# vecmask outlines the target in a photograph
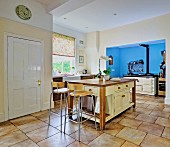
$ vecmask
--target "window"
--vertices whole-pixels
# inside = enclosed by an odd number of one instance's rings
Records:
[[[52,65],[53,69],[53,75],[60,74],[58,73],[66,74],[70,74],[74,72],[75,60],[75,38],[60,34],[56,33],[53,33],[53,57],[52,55],[53,63]]]

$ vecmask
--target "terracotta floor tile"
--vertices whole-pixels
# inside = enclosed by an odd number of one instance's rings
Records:
[[[159,111],[152,111],[150,115],[156,116],[160,117],[167,118],[170,116],[169,112]]]
[[[170,136],[170,105],[164,104],[164,98],[137,94],[137,108],[130,108],[124,112],[113,119],[106,123],[105,130],[101,131],[96,131],[93,121],[87,121],[82,125],[81,132],[81,142],[76,141],[75,139],[78,139],[78,126],[73,122],[67,120],[66,131],[65,135],[60,132],[60,117],[57,115],[51,113],[51,126],[48,126],[48,122],[49,116],[48,110],[43,111],[34,113],[33,114],[14,119],[0,124],[0,147],[4,147],[13,145],[13,147],[37,147],[36,141],[39,146],[50,147],[61,147],[65,146],[72,147],[80,147],[97,146],[107,147],[109,146],[136,147],[139,145],[146,147],[153,147],[157,146],[161,147],[161,145],[164,147],[169,146]],[[59,104],[57,104],[53,111],[59,112]],[[21,129],[22,131],[27,133],[26,135],[17,129]],[[64,122],[64,116],[63,118],[63,124]],[[97,123],[98,127],[100,125]],[[64,125],[61,126],[64,127]]]
[[[54,127],[60,126],[61,125],[60,122],[61,119],[60,116],[56,116],[58,117],[52,118],[50,120],[50,125]],[[62,124],[64,124],[65,117],[63,115],[62,120]],[[45,120],[45,123],[49,123],[49,118],[46,122]],[[68,122],[69,118],[68,120],[68,116],[66,119],[66,122]]]
[[[157,117],[145,114],[139,114],[135,119],[147,122],[152,123],[154,123],[156,121]]]
[[[10,146],[25,140],[28,138],[25,134],[20,131],[16,131],[14,132],[0,137],[0,147],[5,147]]]
[[[105,130],[102,131],[106,133],[114,136],[121,131],[121,130],[125,127],[120,124],[116,123],[109,123],[105,126]]]
[[[43,121],[47,121],[45,122],[49,121],[49,113],[45,113],[47,114],[43,114],[35,117]],[[51,112],[50,119],[53,119],[59,117],[59,115],[52,113]]]
[[[153,111],[151,109],[143,108],[136,108],[136,112],[144,114],[149,114]]]
[[[35,120],[37,121],[33,121],[29,123],[22,125],[18,126],[19,129],[25,133],[26,133],[36,130],[34,129],[38,129],[42,127],[47,126],[47,124],[39,120]]]
[[[161,136],[162,133],[164,129],[164,127],[159,125],[149,123],[145,122],[143,122],[138,128],[138,130],[142,130],[141,131],[149,133],[157,136]]]
[[[140,99],[136,99],[136,103],[143,104],[147,101],[146,100]]]
[[[133,143],[137,145],[141,145],[140,144],[146,135],[146,133],[141,131],[136,130],[131,128],[126,127],[120,131],[116,136],[123,139]]]
[[[169,112],[170,114],[170,108],[168,107],[167,107],[163,109],[163,112]]]
[[[161,126],[170,127],[170,119],[169,119],[158,117],[158,118],[155,123],[161,125]]]
[[[90,127],[96,129],[95,126],[95,122],[90,120],[88,120],[86,121],[82,124]],[[96,123],[98,130],[99,128],[99,123]],[[106,124],[107,124],[107,123],[106,122]]]
[[[15,126],[19,126],[30,122],[33,121],[38,120],[38,119],[30,115],[28,115],[26,116],[21,117],[14,119],[10,120],[10,122],[12,122]]]
[[[143,122],[138,120],[127,118],[125,118],[123,119],[118,123],[124,126],[129,126],[127,127],[135,128],[135,129]]]
[[[162,135],[162,137],[166,138],[170,140],[170,128],[167,127],[166,126]]]
[[[126,141],[121,147],[141,147],[130,142]]]
[[[43,110],[45,111],[41,111],[30,114],[35,117],[45,114],[48,114],[48,110]]]
[[[74,122],[70,121],[66,123],[66,128],[65,133],[69,135],[77,131],[78,129],[78,124]],[[62,131],[64,131],[64,125],[63,123],[62,127]],[[60,126],[56,128],[59,130],[61,130],[61,127]],[[81,125],[81,129],[83,126],[84,125]]]
[[[170,147],[170,140],[156,136],[155,135],[147,134],[147,135],[141,144],[142,147]]]
[[[139,107],[145,108],[149,106],[149,104],[140,103],[136,103],[136,107],[138,108]]]
[[[27,133],[26,135],[35,142],[36,142],[36,143],[41,141],[47,138],[48,137],[49,137],[60,132],[60,131],[50,126],[46,126],[41,128],[40,128],[34,131]]]
[[[67,135],[62,133],[59,133],[46,139],[38,143],[39,146],[42,147],[64,147],[70,144],[76,140]]]
[[[162,105],[154,106],[156,105],[150,105],[146,108],[149,109],[162,111],[164,108],[164,106]]]
[[[89,142],[89,146],[96,147],[120,147],[125,141],[125,140],[112,136],[108,134],[105,134],[105,133],[101,135],[94,140],[90,143]]]
[[[30,139],[26,139],[28,140],[23,141],[12,146],[10,147],[40,147],[38,145],[31,140]]]
[[[76,141],[72,143],[67,147],[89,147],[89,146],[77,141]]]
[[[96,130],[89,127],[83,127],[82,129],[81,127],[80,134],[80,139],[82,143],[87,144],[88,144],[102,134],[102,132],[100,131],[96,131]],[[70,135],[72,137],[76,139],[77,141],[78,139],[78,131],[76,131],[76,132]]]
[[[112,118],[114,119],[109,122],[115,122],[116,123],[122,120],[125,116],[121,115],[116,116],[115,118]]]
[[[7,134],[9,134],[13,132],[18,130],[15,126],[8,121],[6,122],[0,123],[0,136]]]
[[[122,115],[130,118],[135,118],[141,113],[135,112],[131,112],[133,113],[125,113]]]

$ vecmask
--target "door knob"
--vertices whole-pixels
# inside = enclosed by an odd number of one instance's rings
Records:
[[[41,80],[36,81],[38,82],[38,86],[42,85],[41,84]]]

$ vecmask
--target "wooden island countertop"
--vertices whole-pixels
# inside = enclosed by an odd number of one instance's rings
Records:
[[[71,80],[67,82],[77,84],[82,84],[86,87],[87,86],[94,87],[98,89],[98,93],[97,95],[100,99],[100,103],[99,118],[100,128],[102,131],[105,127],[105,122],[114,117],[125,110],[133,105],[133,108],[135,108],[136,104],[136,80],[134,79],[122,79],[118,81],[116,79],[115,81],[113,80],[105,81],[97,79],[88,79],[86,80]],[[119,111],[115,111],[115,107],[114,110],[114,113],[113,111],[107,120],[106,115],[106,99],[109,95],[113,95],[112,97],[114,96],[116,100],[114,105],[115,105],[117,100],[119,101],[121,98],[126,100],[124,101],[127,102],[126,95],[126,94],[122,93],[125,91],[129,91],[129,94],[131,88],[131,102],[128,102],[129,104],[126,105],[126,107],[121,107],[123,108]],[[72,108],[73,106],[73,101],[71,97],[69,97],[69,108]],[[118,96],[115,94],[121,94],[121,97],[119,99]],[[129,95],[130,98],[130,94]],[[118,106],[114,106],[116,107]],[[122,102],[123,104],[123,101]]]

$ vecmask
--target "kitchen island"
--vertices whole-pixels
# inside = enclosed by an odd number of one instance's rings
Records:
[[[97,79],[89,79],[85,80],[75,80],[69,81],[69,83],[82,84],[84,85],[84,89],[89,91],[93,91],[94,95],[97,97],[99,104],[98,106],[96,102],[96,108],[97,106],[96,113],[100,114],[99,115],[99,116],[96,121],[100,123],[100,128],[102,131],[105,127],[105,124],[106,122],[127,109],[132,106],[133,106],[134,109],[136,105],[136,80],[134,79],[122,79],[118,81],[110,81],[112,80],[106,81],[101,81]],[[68,104],[69,108],[73,109],[73,98],[71,97],[69,97]],[[70,109],[68,109],[69,113],[71,113]],[[97,109],[99,110],[98,113],[97,110]]]

